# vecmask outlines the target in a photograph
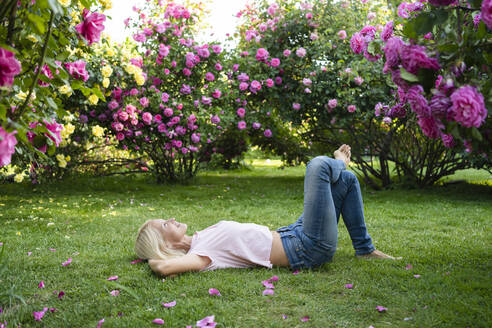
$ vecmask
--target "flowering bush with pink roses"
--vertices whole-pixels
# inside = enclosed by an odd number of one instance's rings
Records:
[[[3,2],[0,12],[1,39],[0,56],[0,166],[15,164],[18,170],[22,170],[26,167],[40,167],[57,161],[50,158],[61,143],[62,126],[60,122],[67,112],[62,105],[62,99],[72,93],[75,88],[96,94],[98,98],[105,99],[100,90],[89,90],[84,84],[88,77],[88,73],[85,68],[86,60],[79,56],[73,60],[68,59],[73,48],[84,48],[99,40],[105,18],[103,14],[86,10],[81,14],[78,2],[47,1],[20,1],[8,0]],[[95,0],[83,0],[81,6],[96,11],[102,9]]]
[[[136,31],[132,37],[136,44],[130,54],[125,55],[121,58],[122,62],[116,63],[115,74],[119,75],[121,79],[115,79],[106,90],[109,95],[106,103],[79,109],[79,118],[91,125],[97,124],[106,129],[107,134],[115,137],[120,147],[149,159],[141,169],[147,170],[155,175],[157,181],[174,180],[184,180],[194,176],[198,169],[201,159],[207,159],[205,151],[217,151],[212,147],[203,147],[212,143],[224,130],[231,120],[232,115],[224,107],[227,89],[227,77],[224,71],[225,60],[221,46],[216,44],[199,44],[193,38],[193,27],[197,14],[180,5],[172,3],[149,2],[142,8],[134,8],[139,14],[139,20],[132,22],[127,19],[126,23],[134,27]],[[134,75],[135,79],[127,78]]]
[[[363,51],[373,58],[377,58],[384,62],[383,72],[390,76],[397,90],[394,101],[381,112],[382,119],[392,119],[396,116],[414,116],[424,135],[431,139],[438,140],[449,152],[462,152],[460,165],[451,167],[451,171],[471,164],[478,167],[492,168],[492,87],[490,66],[492,62],[492,49],[490,41],[492,34],[491,12],[492,0],[462,1],[435,1],[427,4],[418,2],[412,3],[402,2],[396,9],[395,19],[387,23],[380,35],[376,34],[359,42],[362,31],[352,34],[354,54]]]

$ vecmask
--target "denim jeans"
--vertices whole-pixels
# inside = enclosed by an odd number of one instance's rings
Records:
[[[315,267],[332,260],[337,246],[337,225],[341,214],[350,236],[356,254],[361,255],[370,253],[375,249],[365,224],[362,199],[359,183],[355,175],[351,172],[345,170],[345,162],[324,156],[319,156],[308,162],[304,183],[304,212],[295,223],[277,230],[281,237],[282,243],[292,269]]]

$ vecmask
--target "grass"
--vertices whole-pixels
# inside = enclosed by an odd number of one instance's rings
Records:
[[[165,280],[153,274],[145,263],[129,264],[134,259],[133,244],[136,230],[146,219],[174,217],[189,224],[189,233],[200,230],[223,219],[262,224],[274,229],[293,222],[302,211],[304,167],[279,169],[270,161],[256,160],[251,170],[202,172],[190,185],[156,185],[141,177],[78,178],[50,185],[32,186],[25,184],[2,185],[0,191],[0,242],[4,243],[3,263],[0,267],[0,322],[7,321],[9,327],[96,327],[100,319],[105,318],[104,327],[152,327],[153,318],[164,318],[166,327],[184,327],[212,314],[220,327],[454,327],[492,327],[491,259],[492,178],[488,172],[469,170],[458,173],[450,179],[467,179],[467,183],[448,184],[420,190],[399,190],[373,191],[363,187],[367,225],[376,247],[388,253],[405,257],[402,261],[369,261],[356,259],[346,230],[341,221],[339,225],[339,246],[334,261],[314,270],[303,270],[296,276],[287,268],[230,269],[200,273],[191,273]],[[274,296],[262,296],[263,287],[260,281],[279,275]],[[32,311],[41,311],[43,307],[56,308],[55,312],[46,314],[41,322],[34,321]],[[208,288],[218,288],[223,296],[209,296]],[[160,303],[177,301],[176,307],[166,309]],[[120,276],[115,284],[105,280],[112,275]],[[109,294],[114,288],[122,291],[116,298]],[[60,265],[70,257],[74,260],[68,267]],[[54,291],[65,291],[65,295],[60,301]],[[387,307],[387,312],[378,313],[376,305]],[[304,316],[311,317],[306,323],[299,320]],[[46,288],[37,288],[42,279]],[[353,289],[344,288],[344,284],[353,284]],[[414,267],[406,271],[407,263]]]

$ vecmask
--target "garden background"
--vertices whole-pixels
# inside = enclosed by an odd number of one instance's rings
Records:
[[[0,326],[57,326],[216,326],[231,327],[258,326],[431,327],[457,326],[490,327],[490,250],[492,121],[491,117],[492,1],[435,0],[425,1],[252,1],[236,14],[237,28],[219,41],[205,40],[206,18],[212,8],[201,2],[145,1],[134,7],[132,17],[124,20],[129,38],[115,42],[104,31],[112,1],[71,0],[20,1],[6,0],[0,9],[0,225]],[[362,183],[368,227],[379,249],[403,257],[403,261],[362,261],[355,259],[345,230],[340,222],[340,246],[334,261],[316,270],[295,272],[285,269],[227,270],[161,280],[133,255],[133,240],[138,226],[147,219],[173,217],[189,223],[190,233],[225,219],[263,224],[273,229],[291,223],[302,211],[302,179],[307,161],[316,155],[330,155],[342,142],[352,145],[352,169]]]

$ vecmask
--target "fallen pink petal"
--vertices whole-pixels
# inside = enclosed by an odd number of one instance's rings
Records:
[[[45,285],[44,281],[42,281],[38,284],[38,288],[44,288],[45,286]]]
[[[387,311],[387,308],[386,308],[382,306],[378,306],[380,305],[376,306],[377,311],[382,312]]]
[[[117,279],[119,278],[116,274],[115,276],[111,276],[108,278],[106,279],[109,281],[119,280]]]
[[[310,317],[309,316],[305,316],[299,319],[303,322],[305,322],[309,321]]]
[[[274,290],[272,289],[265,289],[262,294],[264,295],[262,296],[272,295],[274,294]]]
[[[218,289],[212,288],[209,289],[209,294],[212,295],[221,296],[221,295]]]
[[[120,292],[119,290],[113,290],[109,293],[113,296],[118,296]]]
[[[60,299],[62,299],[62,297],[66,294],[62,291],[59,292],[57,297]]]
[[[56,249],[52,248],[49,248],[49,251],[54,252],[56,252]]]
[[[301,272],[298,270],[294,270],[296,271],[292,272],[293,275],[297,275]]]
[[[415,278],[419,278],[422,276],[419,274],[415,274],[414,276]]]
[[[67,261],[63,262],[62,265],[63,266],[67,266],[71,264],[72,260],[71,258],[68,258]]]
[[[198,321],[197,320],[196,326],[199,327],[215,327],[216,323],[215,321],[214,323],[214,315],[210,315],[212,316],[208,316]]]
[[[409,270],[413,268],[414,267],[410,264],[407,264],[405,268],[407,270]]]
[[[345,284],[344,287],[348,289],[352,289],[353,288],[353,284]]]
[[[282,319],[285,319],[283,320],[287,319],[287,315],[283,314],[282,315]]]
[[[271,282],[267,281],[262,281],[262,283],[264,287],[272,289],[275,288],[273,284]]]
[[[28,254],[26,255],[31,256],[32,252],[30,251],[26,253]]]
[[[54,312],[58,310],[55,308],[49,308],[49,309],[50,312]]]
[[[279,277],[275,275],[273,276],[266,281],[270,282],[277,281],[279,280]]]
[[[134,264],[142,262],[143,260],[139,258],[140,259],[138,259],[131,261],[131,264]]]
[[[43,318],[45,314],[48,309],[46,306],[42,311],[38,312],[33,312],[33,314],[35,321],[41,321],[42,317]]]
[[[176,301],[171,301],[173,302],[165,303],[160,303],[166,308],[174,307],[176,305]]]
[[[157,318],[153,320],[152,323],[159,325],[163,325],[164,324],[164,320],[160,318]]]
[[[105,319],[104,318],[102,319],[98,322],[97,328],[101,328],[103,323],[104,323]]]

